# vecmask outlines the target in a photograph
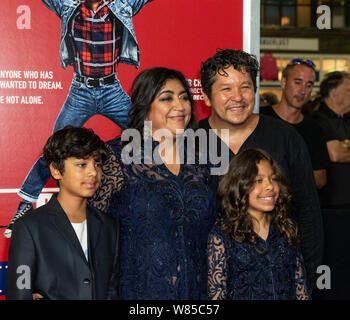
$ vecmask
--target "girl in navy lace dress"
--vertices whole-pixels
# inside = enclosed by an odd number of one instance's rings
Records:
[[[231,162],[227,173],[220,182],[218,188],[219,216],[208,238],[208,294],[210,299],[241,299],[248,300],[257,299],[261,300],[270,299],[311,299],[306,286],[305,271],[302,256],[298,247],[297,224],[288,216],[288,207],[291,197],[286,179],[281,170],[269,155],[262,150],[252,149],[246,149],[237,155]]]

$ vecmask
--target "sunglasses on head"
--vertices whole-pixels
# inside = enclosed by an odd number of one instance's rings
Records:
[[[302,64],[306,65],[310,67],[314,70],[315,70],[315,64],[310,60],[306,60],[298,58],[299,59],[295,59],[291,61],[290,62],[288,65]]]

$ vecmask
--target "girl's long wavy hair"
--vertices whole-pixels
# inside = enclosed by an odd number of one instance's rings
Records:
[[[238,154],[230,163],[228,171],[222,178],[219,183],[218,189],[219,209],[219,215],[217,223],[220,228],[229,232],[233,239],[240,243],[245,242],[251,243],[258,252],[262,253],[258,247],[259,238],[253,229],[253,217],[248,213],[249,203],[249,195],[254,185],[254,182],[258,173],[258,165],[261,161],[265,160],[269,162],[276,176],[276,180],[280,188],[279,195],[275,205],[274,210],[270,212],[270,223],[275,225],[290,247],[297,247],[299,242],[297,225],[290,215],[290,208],[291,194],[287,180],[282,170],[271,157],[265,151],[258,149],[246,149]]]

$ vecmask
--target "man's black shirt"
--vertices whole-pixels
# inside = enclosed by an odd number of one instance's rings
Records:
[[[322,129],[312,117],[304,116],[302,121],[296,124],[292,124],[287,122],[281,118],[279,116],[274,110],[272,106],[260,107],[260,113],[270,116],[285,122],[297,130],[304,140],[308,149],[312,164],[313,170],[319,170],[326,169],[329,165],[329,157],[325,139],[324,138]]]
[[[327,171],[327,184],[321,191],[320,195],[321,199],[322,207],[343,207],[350,208],[350,163],[341,163],[331,162]],[[326,142],[334,140],[341,140],[350,139],[350,113],[346,114],[342,117],[333,112],[326,104],[322,103],[319,109],[312,114],[312,116],[317,122],[323,130]]]

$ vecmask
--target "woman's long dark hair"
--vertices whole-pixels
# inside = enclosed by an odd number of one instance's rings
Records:
[[[256,149],[246,149],[233,158],[230,163],[228,171],[225,176],[221,179],[218,187],[219,209],[219,217],[217,223],[219,227],[228,231],[234,240],[240,243],[247,241],[252,244],[259,253],[261,253],[258,247],[258,238],[253,229],[253,219],[248,212],[249,204],[249,195],[253,187],[255,179],[258,173],[258,169],[257,165],[264,160],[269,162],[275,175],[280,189],[279,196],[274,209],[271,213],[271,224],[274,224],[285,239],[288,245],[292,247],[297,247],[299,242],[297,226],[294,220],[289,215],[289,207],[291,196],[287,180],[282,170],[272,158],[272,157],[262,150]]]
[[[194,122],[193,111],[194,107],[194,103],[188,83],[183,74],[179,71],[162,67],[156,67],[154,68],[147,69],[140,73],[134,80],[131,91],[131,101],[132,105],[129,112],[130,122],[129,120],[128,128],[138,129],[140,133],[143,136],[144,123],[150,110],[152,103],[159,92],[165,84],[168,79],[175,79],[179,80],[187,94],[191,105],[191,118],[188,127],[192,127]]]

